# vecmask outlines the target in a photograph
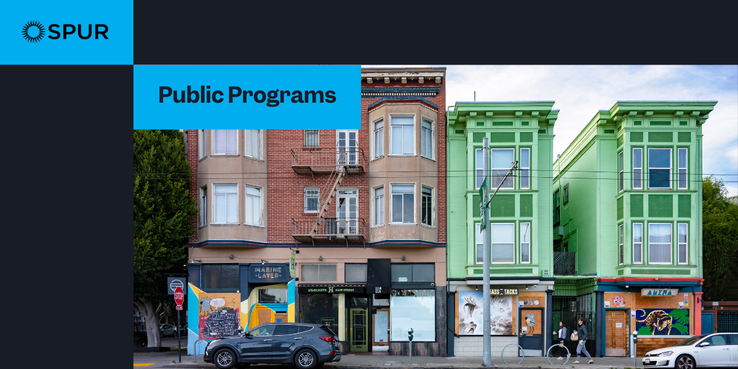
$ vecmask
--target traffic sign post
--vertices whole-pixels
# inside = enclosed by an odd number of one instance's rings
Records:
[[[184,292],[181,286],[176,286],[174,293],[174,299],[177,306],[177,310],[182,310],[182,305],[184,301]],[[178,341],[179,361],[181,364],[181,332],[180,315],[178,311],[177,316],[177,331]]]

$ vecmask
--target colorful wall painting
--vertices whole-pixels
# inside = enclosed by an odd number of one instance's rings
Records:
[[[689,335],[689,330],[690,320],[689,309],[636,309],[636,328],[639,336],[660,335]]]
[[[483,335],[483,318],[482,314],[483,306],[483,291],[459,291],[459,304],[458,308],[459,314],[459,335]],[[491,335],[513,335],[513,296],[491,296],[490,305],[490,311]]]

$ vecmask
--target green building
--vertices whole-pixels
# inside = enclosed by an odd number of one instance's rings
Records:
[[[576,316],[586,317],[591,338],[587,342],[588,351],[597,356],[627,356],[633,354],[629,332],[638,331],[638,356],[652,349],[671,345],[689,335],[701,334],[702,230],[701,176],[702,170],[702,127],[717,102],[617,102],[611,109],[599,111],[553,164],[553,236],[555,288],[553,300],[553,317],[572,327]]]
[[[447,224],[448,284],[449,298],[448,323],[455,336],[448,341],[449,356],[479,356],[483,353],[482,340],[483,241],[480,230],[480,200],[479,189],[484,179],[483,166],[483,138],[488,137],[491,193],[502,183],[501,188],[490,203],[491,235],[490,273],[492,354],[497,356],[508,343],[520,344],[526,351],[526,356],[542,354],[551,344],[551,304],[553,288],[552,212],[551,203],[552,193],[553,129],[559,110],[552,110],[554,102],[459,102],[447,112]],[[515,160],[519,163],[514,175],[502,181]]]

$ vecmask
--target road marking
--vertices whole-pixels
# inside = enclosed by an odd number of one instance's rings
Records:
[[[153,363],[134,363],[133,365],[134,367],[139,366],[150,366],[155,364]]]

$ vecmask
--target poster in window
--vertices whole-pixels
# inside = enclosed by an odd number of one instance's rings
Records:
[[[459,304],[458,308],[459,314],[459,335],[483,335],[483,317],[482,313],[483,307],[483,291],[459,291]],[[490,301],[490,313],[491,335],[513,335],[513,308],[512,296],[491,296]]]

